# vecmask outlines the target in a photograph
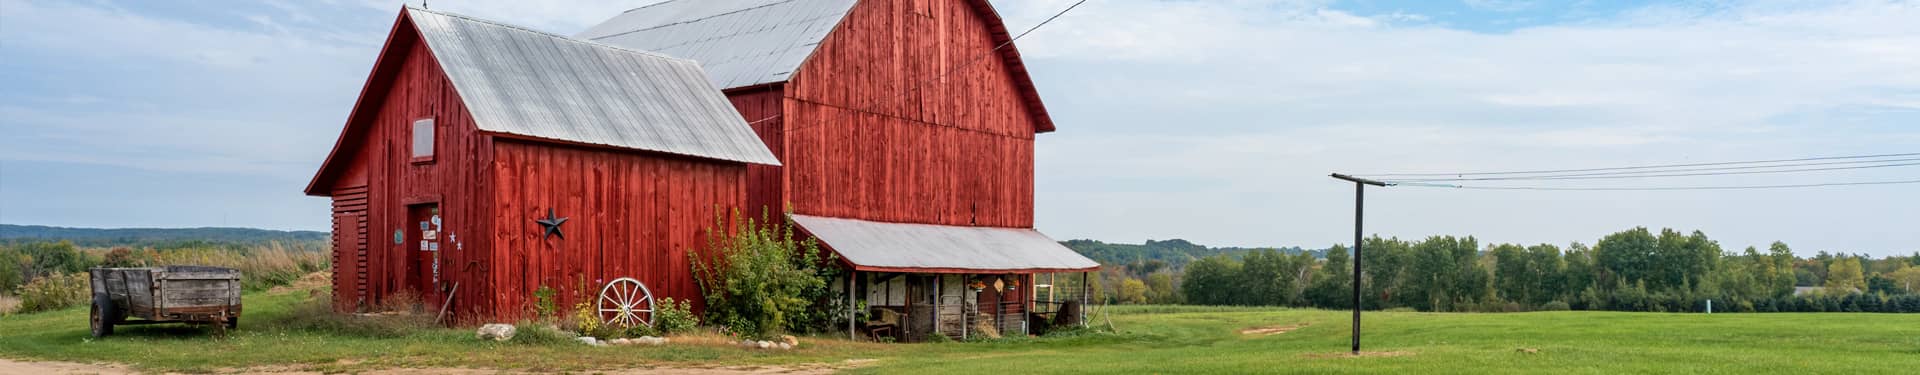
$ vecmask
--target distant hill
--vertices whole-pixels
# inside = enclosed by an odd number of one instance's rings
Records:
[[[1142,244],[1107,243],[1095,240],[1077,239],[1060,242],[1064,245],[1104,265],[1126,265],[1154,261],[1164,262],[1166,267],[1173,269],[1183,269],[1188,263],[1201,258],[1220,255],[1239,258],[1252,251],[1270,249],[1274,249],[1287,254],[1309,253],[1318,258],[1324,258],[1326,249],[1309,250],[1297,247],[1271,248],[1208,247],[1180,239],[1160,241],[1149,240]]]
[[[327,241],[329,234],[325,232],[309,231],[286,231],[244,228],[132,228],[110,229],[53,227],[47,226],[0,224],[0,242],[45,241],[70,240],[77,245],[94,247],[140,245],[163,243],[203,242],[222,243],[263,243],[271,241],[294,242]]]

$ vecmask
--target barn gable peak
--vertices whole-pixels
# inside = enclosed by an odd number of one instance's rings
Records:
[[[590,28],[575,37],[653,51],[702,62],[714,85],[723,89],[750,87],[789,81],[822,43],[841,23],[861,0],[671,0],[627,11]],[[996,45],[1006,44],[999,51],[1001,61],[1007,65],[1035,123],[1036,132],[1052,132],[1055,127],[1001,18],[987,0],[964,0],[979,13]]]

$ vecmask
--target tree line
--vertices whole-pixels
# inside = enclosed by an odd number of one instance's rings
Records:
[[[1364,309],[1410,309],[1422,311],[1491,311],[1592,310],[1679,312],[1705,311],[1710,300],[1715,312],[1920,312],[1920,254],[1874,258],[1861,254],[1818,253],[1813,257],[1799,258],[1786,243],[1776,242],[1764,250],[1752,247],[1730,252],[1700,231],[1652,230],[1642,227],[1605,235],[1591,246],[1576,242],[1564,247],[1553,245],[1482,244],[1474,237],[1435,236],[1416,241],[1376,237],[1365,239],[1360,290]],[[1237,256],[1216,255],[1197,259],[1178,269],[1146,262],[1110,265],[1102,271],[1102,295],[1115,303],[1283,306],[1347,309],[1352,305],[1352,261],[1350,249],[1336,245],[1321,258],[1312,253],[1256,250]]]

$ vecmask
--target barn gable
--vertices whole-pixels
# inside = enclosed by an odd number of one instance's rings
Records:
[[[725,89],[735,89],[787,82],[797,74],[834,30],[842,27],[852,8],[862,3],[857,0],[673,0],[631,10],[593,27],[576,37],[657,52],[699,61],[705,65],[715,86]],[[987,0],[964,0],[984,22],[996,45],[1006,45],[998,50],[998,60],[1007,67],[1032,119],[1035,132],[1051,132],[1055,129],[1002,20]]]
[[[719,90],[711,85],[697,62],[525,29],[457,15],[408,7],[403,11],[334,150],[307,189],[308,195],[326,195],[330,180],[341,175],[343,148],[356,147],[347,141],[364,123],[361,105],[379,102],[400,59],[388,55],[417,41],[423,41],[473,117],[473,125],[484,134],[526,139],[666,153],[708,159],[769,165],[780,164]]]

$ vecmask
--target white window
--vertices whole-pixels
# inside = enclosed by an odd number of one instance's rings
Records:
[[[411,156],[417,161],[424,161],[431,160],[434,155],[435,131],[434,120],[431,118],[417,120],[413,122],[412,131],[412,149]]]

